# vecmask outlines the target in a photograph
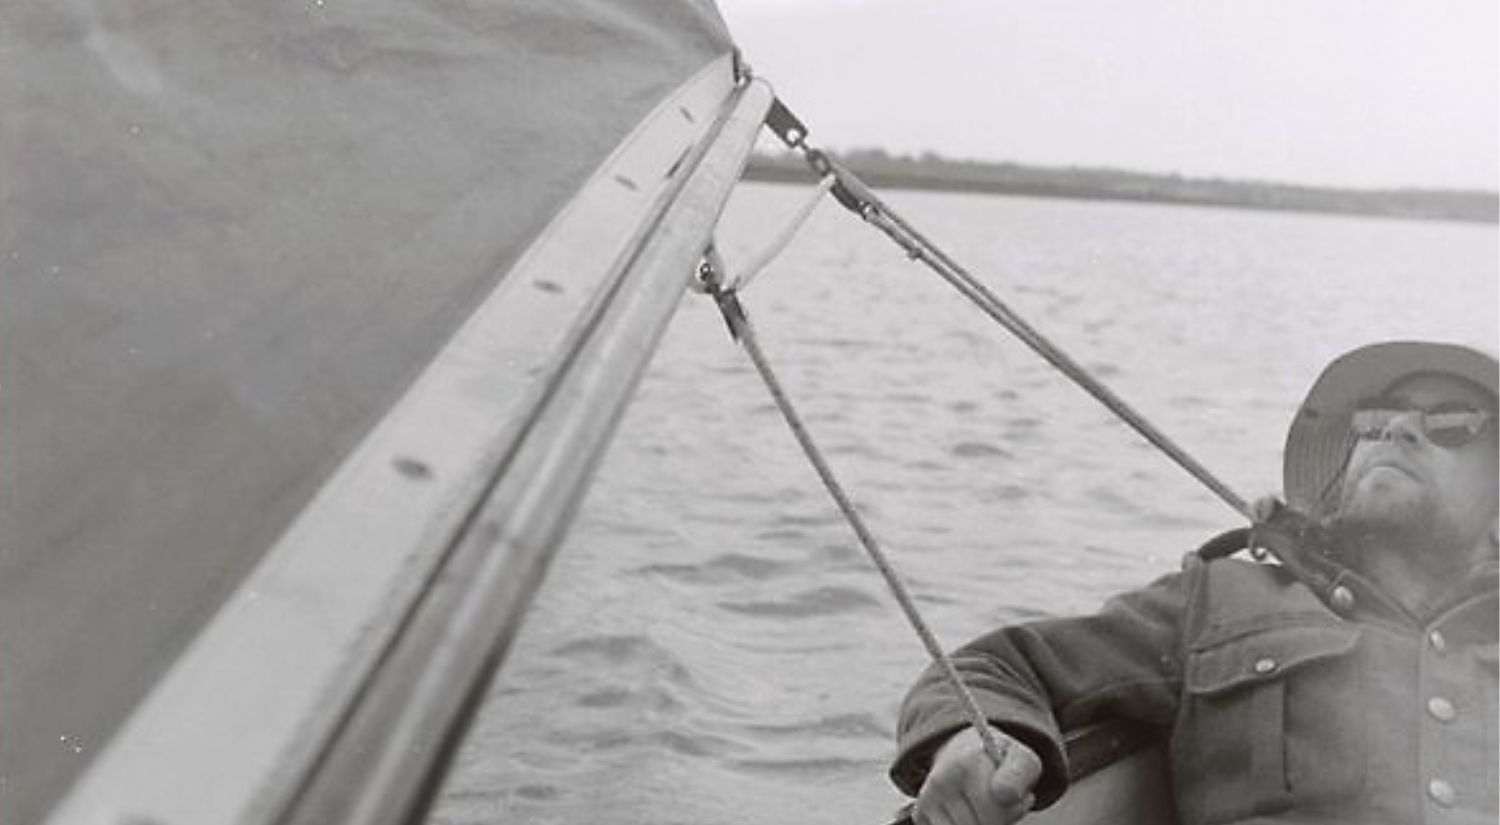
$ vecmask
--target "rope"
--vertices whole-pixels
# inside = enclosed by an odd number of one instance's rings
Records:
[[[962,710],[979,736],[985,753],[996,766],[1002,763],[1007,749],[989,725],[974,696],[962,679],[950,657],[945,653],[919,611],[912,597],[836,477],[806,428],[759,346],[752,327],[734,290],[722,287],[715,268],[716,258],[711,249],[700,272],[706,292],[715,299],[733,335],[743,346],[802,450],[885,581],[932,660],[939,665],[958,698]]]
[[[747,287],[752,279],[757,275],[785,249],[814,210],[836,183],[836,178],[832,175],[823,175],[811,195],[768,247],[763,250],[750,264],[737,274],[727,288],[731,291],[739,291]]]
[[[1227,504],[1246,517],[1252,518],[1247,502],[1183,449],[1018,315],[980,281],[889,208],[858,178],[818,150],[804,149],[810,162],[821,174],[837,178],[834,194],[845,206],[892,239],[913,259],[925,264],[993,319],[998,322],[1049,363],[1071,379],[1184,469]]]

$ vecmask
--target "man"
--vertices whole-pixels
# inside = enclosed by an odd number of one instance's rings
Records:
[[[913,818],[921,825],[1009,823],[1056,800],[1066,787],[1067,769],[1060,731],[1108,718],[1128,718],[1161,727],[1168,740],[1174,798],[1181,823],[1496,823],[1497,819],[1497,496],[1496,359],[1473,350],[1445,344],[1394,342],[1361,347],[1333,362],[1314,384],[1291,427],[1285,451],[1285,508],[1269,499],[1253,508],[1279,564],[1190,556],[1182,571],[1110,601],[1098,615],[1028,624],[987,634],[954,654],[956,666],[1008,748],[1000,766],[990,763],[968,726],[939,670],[930,668],[903,706],[893,780],[918,798]]]

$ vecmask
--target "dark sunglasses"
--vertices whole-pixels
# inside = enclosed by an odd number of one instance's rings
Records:
[[[1494,420],[1492,413],[1457,404],[1440,406],[1430,409],[1401,405],[1388,401],[1372,401],[1358,407],[1352,415],[1351,428],[1354,437],[1363,440],[1384,440],[1390,437],[1390,425],[1398,418],[1413,415],[1425,436],[1432,443],[1445,448],[1459,448],[1477,439]]]

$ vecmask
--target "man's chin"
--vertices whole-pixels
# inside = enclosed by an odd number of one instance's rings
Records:
[[[1344,503],[1331,522],[1335,530],[1349,534],[1369,535],[1383,533],[1400,534],[1418,530],[1429,521],[1430,512],[1424,501],[1404,496],[1369,495],[1356,497]]]

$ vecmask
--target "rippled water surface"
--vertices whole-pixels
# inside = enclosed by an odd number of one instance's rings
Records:
[[[902,800],[884,778],[900,696],[925,661],[919,644],[786,430],[744,354],[732,345],[707,298],[687,297],[471,734],[432,820],[436,823],[884,823]],[[1210,534],[1236,525],[1235,513],[871,229],[829,203],[744,298],[768,354],[813,432],[948,647],[1002,622],[1094,609],[1110,593],[1149,582]],[[890,202],[984,280],[1028,320],[1246,497],[1278,489],[1284,425],[1320,366],[1343,350],[1374,339],[1435,336],[1495,348],[1500,257],[1495,227],[1159,206],[896,192]],[[749,259],[806,197],[797,188],[750,184],[735,196],[720,241],[731,263]]]

